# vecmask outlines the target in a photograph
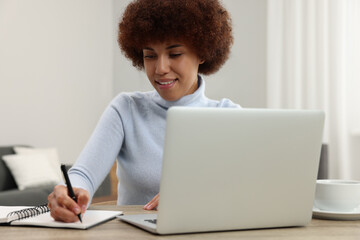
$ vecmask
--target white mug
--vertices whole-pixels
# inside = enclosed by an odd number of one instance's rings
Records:
[[[350,212],[360,206],[360,181],[348,180],[317,180],[315,198],[314,202],[314,206],[320,210],[338,212]]]

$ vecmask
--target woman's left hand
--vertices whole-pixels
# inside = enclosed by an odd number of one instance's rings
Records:
[[[159,202],[159,194],[157,194],[151,201],[147,203],[144,207],[145,210],[156,210]]]

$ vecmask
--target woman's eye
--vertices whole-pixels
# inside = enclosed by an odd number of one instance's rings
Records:
[[[170,57],[174,58],[177,57],[181,56],[183,54],[179,53],[172,53],[174,54],[170,54]]]
[[[155,55],[144,55],[144,58],[147,59],[151,59],[155,58]]]

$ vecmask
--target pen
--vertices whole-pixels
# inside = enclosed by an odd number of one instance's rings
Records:
[[[64,164],[62,164],[61,167],[61,169],[63,173],[66,183],[69,194],[72,199],[77,203],[77,199],[73,191],[73,189],[69,178],[67,172],[66,168]],[[82,214],[79,214],[77,215],[80,221],[81,222],[82,222],[81,215]]]

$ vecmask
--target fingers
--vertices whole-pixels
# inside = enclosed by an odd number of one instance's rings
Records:
[[[156,210],[157,207],[159,203],[159,194],[157,194],[151,201],[144,206],[144,209],[147,210]]]
[[[67,187],[60,185],[54,187],[54,191],[48,196],[48,205],[50,209],[50,215],[57,221],[70,222],[74,222],[79,221],[77,215],[81,213],[86,212],[81,210],[85,204],[85,210],[89,199],[89,195],[87,191],[83,189],[78,188],[74,188],[74,191],[77,198],[80,199],[80,204],[78,204],[72,199],[68,196],[68,192]]]
[[[48,196],[48,205],[50,209],[50,215],[57,221],[71,222],[75,222],[76,221],[76,217],[75,213],[71,210],[69,209],[74,209],[77,204],[68,196],[68,192],[66,187],[65,186],[61,186],[59,185],[54,187],[54,191]]]
[[[75,197],[76,195],[77,197],[77,203],[80,208],[82,214],[85,213],[85,212],[87,208],[88,202],[90,198],[89,193],[83,189],[78,188],[74,188]]]

